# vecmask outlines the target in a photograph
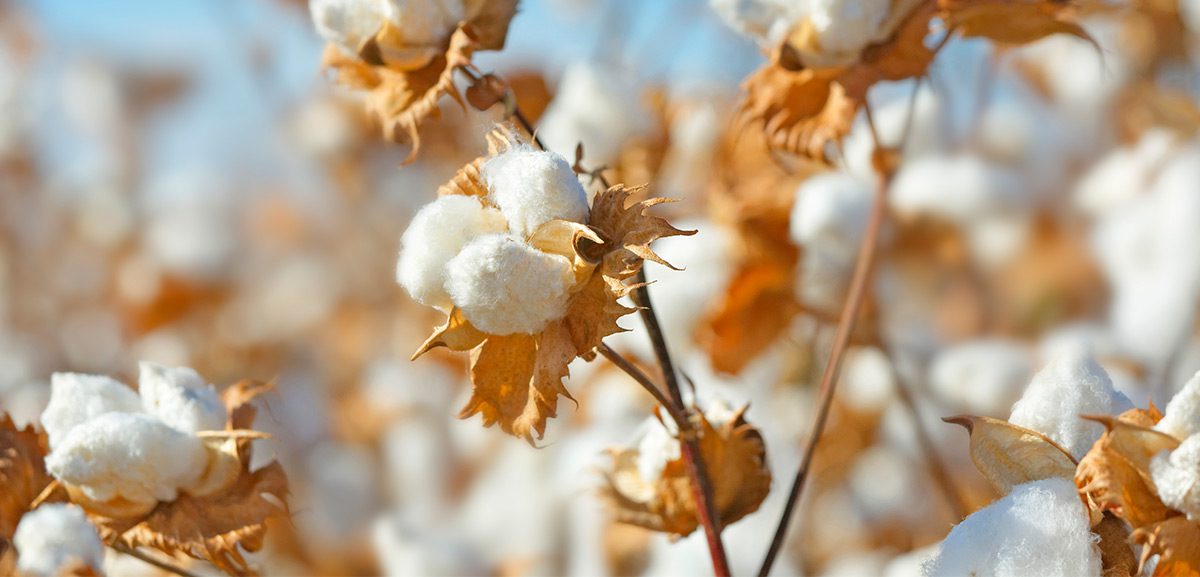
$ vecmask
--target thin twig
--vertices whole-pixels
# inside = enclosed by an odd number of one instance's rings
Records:
[[[118,542],[110,545],[114,550],[130,556],[168,572],[184,577],[199,577],[199,575],[183,568],[163,560],[161,560],[146,554],[134,548]]]
[[[645,389],[648,393],[652,395],[661,407],[666,410],[676,425],[677,429],[682,432],[692,427],[687,418],[663,392],[659,386],[643,371],[623,356],[603,342],[597,349],[599,353],[631,377]]]
[[[730,573],[727,557],[721,538],[720,520],[716,513],[711,481],[696,439],[694,435],[681,435],[681,455],[686,464],[691,483],[699,521],[704,529],[715,574],[719,577],[728,577]],[[644,268],[638,274],[636,279],[637,287],[632,294],[649,335],[673,404],[683,412],[687,411],[680,389],[675,368],[650,298]]]

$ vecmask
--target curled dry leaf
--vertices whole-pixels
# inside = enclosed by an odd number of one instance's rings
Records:
[[[1105,425],[1108,429],[1081,461],[1075,475],[1075,482],[1081,493],[1097,508],[1114,513],[1136,528],[1159,522],[1176,513],[1164,505],[1157,495],[1149,470],[1149,460],[1161,450],[1171,450],[1179,444],[1178,440],[1148,427],[1129,422],[1147,418],[1144,413],[1128,412],[1119,418],[1107,417],[1088,417]]]
[[[261,548],[269,519],[287,517],[288,482],[281,464],[275,461],[256,471],[250,471],[251,450],[250,443],[256,435],[232,435],[224,439],[216,438],[208,445],[211,455],[203,489],[181,494],[175,501],[160,503],[147,514],[130,517],[113,517],[89,511],[103,539],[109,543],[120,543],[129,547],[151,547],[172,556],[179,553],[210,562],[230,575],[254,574],[241,551],[255,551]],[[256,411],[249,401],[270,388],[269,384],[246,380],[229,387],[222,395],[229,417],[227,429],[231,431],[245,430],[252,425]]]
[[[6,548],[6,543],[12,539],[18,523],[34,501],[49,484],[52,479],[45,470],[44,458],[49,449],[46,434],[36,431],[32,425],[19,429],[10,416],[4,413],[0,418],[0,488],[0,541],[0,553]]]
[[[409,43],[398,28],[389,22],[359,48],[358,54],[348,55],[335,45],[327,45],[323,59],[323,66],[334,71],[337,82],[352,89],[366,91],[366,111],[380,122],[385,136],[396,141],[406,140],[413,145],[409,160],[415,157],[420,145],[418,126],[427,119],[439,116],[439,100],[447,94],[465,108],[464,100],[454,83],[454,71],[471,64],[473,53],[479,50],[497,50],[503,47],[509,23],[516,12],[516,0],[465,0],[465,19],[448,38],[442,47]]]
[[[1069,34],[1096,44],[1079,24],[1071,19],[1073,7],[1070,1],[1025,0],[941,0],[939,4],[946,24],[966,37],[983,37],[998,42],[1017,45],[1030,43],[1055,34]]]
[[[769,492],[771,481],[762,434],[744,419],[744,407],[725,422],[713,425],[700,413],[696,413],[698,444],[712,485],[714,505],[722,528],[757,510]],[[637,466],[639,451],[635,448],[611,449],[612,469],[606,473],[607,482],[601,493],[613,505],[616,520],[681,537],[690,534],[699,524],[686,464],[681,456],[667,462],[658,480],[648,480],[642,477]]]
[[[947,422],[961,425],[968,430],[970,437],[970,455],[977,468],[1001,495],[1007,495],[1015,485],[1031,481],[1058,477],[1072,480],[1076,467],[1075,461],[1063,448],[1042,434],[1001,420],[982,416],[959,415],[942,419]]]
[[[1135,529],[1132,536],[1134,542],[1143,545],[1142,564],[1152,555],[1159,556],[1153,575],[1157,577],[1164,576],[1193,576],[1200,575],[1200,526],[1182,516],[1178,516]]]

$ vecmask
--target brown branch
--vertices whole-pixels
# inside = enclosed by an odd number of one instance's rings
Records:
[[[721,538],[720,520],[716,513],[711,481],[696,439],[694,435],[681,435],[681,455],[687,466],[699,520],[704,529],[715,574],[719,577],[728,577],[730,573],[727,557]],[[633,300],[638,306],[663,374],[672,403],[683,412],[688,412],[681,393],[675,368],[650,298],[644,268],[639,271],[636,279],[637,287],[632,293]]]
[[[115,550],[121,553],[128,555],[165,571],[184,577],[199,577],[199,575],[183,568],[163,560],[158,559],[122,543],[117,543],[109,545]]]

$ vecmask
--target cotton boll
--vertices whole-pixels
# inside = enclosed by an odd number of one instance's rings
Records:
[[[938,354],[930,368],[929,381],[932,391],[942,399],[954,405],[955,411],[1002,418],[1012,405],[1019,397],[1032,372],[1032,362],[1030,351],[1023,345],[1015,341],[996,339],[970,341],[950,347]]]
[[[310,0],[309,5],[311,17],[319,35],[328,42],[335,44],[349,54],[357,53],[364,42],[376,34],[388,19],[393,9],[389,0]]]
[[[47,469],[54,477],[65,483],[79,487],[87,497],[96,501],[108,501],[117,497],[141,504],[175,500],[178,487],[192,484],[203,473],[207,463],[207,454],[200,440],[170,427],[150,415],[122,413],[106,413],[73,428],[45,460]]]
[[[570,289],[574,281],[571,265],[564,257],[539,251],[512,235],[494,234],[479,237],[469,243],[446,266],[446,289],[451,299],[474,326],[485,332],[497,335],[521,333],[530,334],[539,332],[550,321],[565,315]]]
[[[104,548],[96,529],[89,521],[81,508],[70,504],[53,503],[43,505],[23,516],[16,528],[12,542],[17,552],[17,570],[19,574],[34,577],[52,577],[68,574],[86,567],[98,572],[103,568]]]
[[[57,447],[73,428],[106,413],[116,412],[123,413],[142,412],[141,402],[136,392],[125,385],[106,376],[71,373],[54,373],[51,378],[51,393],[49,402],[41,416],[41,423],[49,438],[51,448]]]
[[[1040,432],[1059,444],[1077,459],[1082,458],[1104,431],[1103,425],[1079,418],[1084,414],[1116,415],[1133,407],[1126,396],[1114,390],[1111,379],[1088,350],[1080,347],[1068,351],[1053,360],[1035,375],[1020,400],[1014,405],[1009,421],[1014,424]]]
[[[979,217],[1000,212],[1023,212],[1030,208],[1030,192],[1018,171],[988,162],[977,156],[965,154],[950,156],[929,156],[915,159],[905,164],[897,173],[890,195],[890,203],[895,210],[903,214],[924,214],[941,217],[966,226]]]
[[[874,347],[862,347],[850,350],[846,358],[838,396],[851,407],[860,411],[874,413],[881,413],[894,397],[896,384],[893,374],[891,363],[886,354]]]
[[[611,165],[617,161],[623,144],[649,124],[649,114],[637,99],[638,87],[631,81],[632,76],[614,68],[587,62],[576,62],[567,67],[558,86],[557,93],[539,123],[539,135],[549,149],[572,159],[578,143],[584,145],[585,161],[589,166]]]
[[[809,20],[815,33],[815,42],[820,48],[822,54],[856,54],[877,38],[883,32],[882,27],[890,12],[892,0],[811,0]]]
[[[793,24],[809,7],[803,2],[788,2],[784,0],[710,0],[710,6],[721,18],[724,23],[734,30],[757,41],[764,46],[772,45],[779,41]]]
[[[801,245],[822,243],[835,245],[843,249],[855,250],[861,242],[867,226],[873,194],[873,188],[870,182],[842,172],[826,172],[808,178],[797,189],[790,222],[790,233],[794,242]]]
[[[680,458],[681,452],[680,444],[666,427],[654,418],[650,418],[646,423],[643,434],[638,443],[637,467],[641,478],[649,484],[654,484],[660,479],[667,463]]]
[[[444,271],[447,263],[459,253],[466,244],[478,235],[505,231],[508,225],[503,215],[497,209],[485,208],[478,198],[462,195],[446,195],[425,206],[414,216],[402,238],[402,245],[397,266],[397,280],[414,299],[423,304],[448,311],[452,303],[444,287],[445,281]]]
[[[1055,478],[1019,484],[1008,495],[969,516],[952,530],[941,544],[937,553],[922,569],[927,577],[972,575],[978,577],[1021,577],[1029,575],[1058,576],[1098,575],[1101,568],[1100,555],[1089,530],[1088,515],[1071,480]]]
[[[557,219],[585,223],[589,210],[586,192],[566,159],[552,152],[534,150],[527,147],[518,147],[493,157],[482,166],[481,173],[489,188],[491,199],[504,215],[513,234],[527,238],[546,222]]]
[[[227,418],[226,411],[215,389],[194,370],[187,367],[169,368],[155,363],[143,362],[139,364],[139,393],[145,411],[156,416],[165,423],[184,433],[193,433],[201,431],[224,430]]]
[[[1192,521],[1200,521],[1200,434],[1195,434],[1190,436],[1174,450],[1170,452],[1163,451],[1153,458],[1150,465],[1150,470],[1156,491],[1165,505],[1182,512]]]
[[[406,42],[423,45],[436,45],[449,36],[457,24],[465,18],[464,0],[388,0],[391,7],[390,18],[400,29]]]
[[[1155,425],[1156,429],[1180,439],[1189,439],[1200,431],[1200,372],[1198,372],[1186,383],[1182,390],[1176,393],[1167,405],[1162,419]]]

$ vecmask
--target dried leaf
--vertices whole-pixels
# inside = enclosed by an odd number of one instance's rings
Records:
[[[45,470],[44,458],[49,449],[46,435],[35,430],[32,424],[19,430],[10,416],[5,413],[0,420],[0,488],[0,541],[0,547],[12,538],[18,523],[33,502],[50,483],[52,479]]]
[[[1150,555],[1160,555],[1153,574],[1155,577],[1164,576],[1200,576],[1200,526],[1181,515],[1137,529],[1133,533],[1134,542],[1145,546],[1142,559],[1144,563]]]
[[[802,308],[795,301],[795,275],[791,268],[775,260],[763,260],[745,264],[734,275],[722,299],[706,324],[706,328],[698,340],[708,353],[714,370],[727,373],[737,373],[773,343],[790,325],[793,318]]]
[[[1098,509],[1111,512],[1125,520],[1135,528],[1162,521],[1175,513],[1163,504],[1157,495],[1148,469],[1150,458],[1159,451],[1173,449],[1180,442],[1155,430],[1111,417],[1090,417],[1109,428],[1081,460],[1075,476],[1075,482],[1081,493]],[[1127,413],[1129,419],[1140,418],[1138,413]]]
[[[1068,10],[1071,6],[1070,2],[1039,0],[943,0],[941,4],[945,21],[949,27],[959,31],[964,37],[984,37],[997,42],[1020,45],[1030,43],[1055,34],[1068,34],[1089,41],[1095,46],[1095,42],[1079,24],[1069,19]]]
[[[983,416],[960,415],[942,419],[947,422],[961,425],[968,430],[970,437],[970,455],[977,468],[1001,495],[1007,495],[1015,485],[1031,481],[1053,478],[1073,479],[1077,463],[1064,449],[1042,434],[1001,420]]]
[[[414,360],[430,350],[440,347],[446,347],[454,351],[468,351],[478,346],[488,338],[487,334],[475,328],[456,306],[450,312],[445,324],[435,330],[412,356],[410,360]]]

